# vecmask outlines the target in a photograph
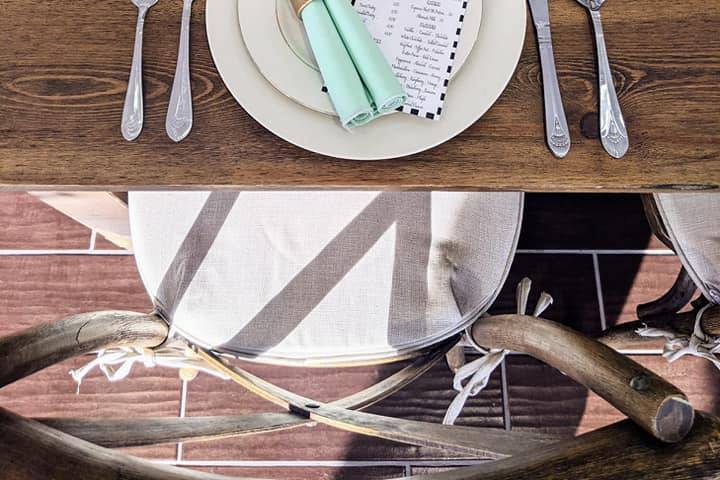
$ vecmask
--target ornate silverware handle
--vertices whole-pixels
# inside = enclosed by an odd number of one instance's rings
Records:
[[[166,122],[166,132],[173,141],[179,142],[186,138],[192,129],[193,121],[193,113],[190,68],[190,24],[193,0],[184,0],[182,23],[177,64],[173,87]]]
[[[129,141],[135,140],[142,131],[144,119],[143,84],[142,62],[143,50],[143,35],[145,19],[148,11],[148,7],[140,7],[138,10],[138,17],[132,65],[127,92],[124,105],[121,129],[124,138]]]
[[[617,95],[608,57],[600,13],[598,10],[590,10],[595,32],[599,67],[600,122],[600,131],[602,143],[607,152],[614,158],[621,158],[627,153],[629,146],[629,139],[624,119]]]
[[[557,158],[564,158],[568,153],[571,146],[571,141],[565,112],[559,87],[549,24],[544,25],[538,24],[537,29],[543,80],[545,111],[546,135],[549,148]]]

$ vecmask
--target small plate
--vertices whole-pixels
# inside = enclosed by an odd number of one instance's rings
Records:
[[[323,82],[306,36],[302,22],[298,18],[288,0],[238,0],[239,22],[245,43],[257,67],[275,88],[302,105],[313,110],[330,115],[336,115],[328,95],[322,90]],[[477,39],[481,25],[483,0],[470,0],[464,20],[453,70],[453,76],[458,73],[468,58]]]
[[[206,2],[206,27],[210,49],[217,69],[229,91],[248,114],[276,135],[304,149],[332,157],[357,160],[376,160],[402,157],[424,151],[450,140],[477,121],[496,102],[512,77],[522,52],[525,38],[527,15],[525,0],[497,0],[485,2],[483,6],[483,17],[477,41],[460,73],[455,77],[446,101],[441,120],[431,121],[409,115],[394,115],[383,117],[350,133],[343,129],[335,117],[318,113],[302,106],[281,93],[266,80],[253,61],[245,45],[238,21],[238,0],[214,0]],[[284,51],[289,51],[283,38]],[[298,57],[290,51],[295,62]]]

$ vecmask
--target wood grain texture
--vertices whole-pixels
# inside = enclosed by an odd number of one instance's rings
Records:
[[[90,241],[90,231],[85,227],[59,212],[41,202],[27,193],[21,192],[0,192],[0,199],[0,249],[4,250],[31,249],[37,250],[44,249],[88,249]]]
[[[555,160],[545,147],[540,72],[533,28],[528,23],[526,44],[516,74],[498,103],[482,119],[453,141],[408,159],[369,163],[342,161],[311,154],[274,137],[239,107],[225,88],[211,60],[204,25],[205,0],[195,2],[192,28],[195,129],[188,139],[177,146],[167,139],[163,127],[175,65],[181,3],[163,1],[151,11],[146,27],[145,63],[146,129],[137,143],[126,143],[118,132],[131,57],[135,10],[128,0],[87,3],[56,0],[39,2],[3,1],[0,66],[0,188],[62,189],[66,188],[123,190],[148,187],[429,189],[559,191],[650,191],[720,188],[720,80],[720,42],[715,27],[720,21],[720,3],[697,0],[665,3],[660,10],[652,0],[610,3],[603,11],[608,46],[616,83],[633,144],[628,157],[617,162],[606,155],[596,137],[597,85],[594,49],[587,13],[572,0],[551,2],[557,64],[574,148],[564,161]]]
[[[472,326],[473,341],[487,348],[526,353],[562,371],[608,401],[634,421],[642,428],[659,440],[674,443],[682,440],[693,425],[693,410],[684,394],[676,387],[637,363],[602,344],[555,322],[523,315],[508,315],[481,318]]]
[[[522,457],[516,457],[467,468],[403,478],[408,480],[514,480],[519,478],[542,480],[573,480],[577,479],[610,480],[621,479],[632,480],[655,480],[661,478],[665,480],[716,480],[720,471],[720,457],[716,454],[720,444],[720,422],[716,417],[699,411],[696,424],[684,442],[671,445],[664,445],[644,436],[637,426],[628,421],[615,424],[577,438],[534,451]]]

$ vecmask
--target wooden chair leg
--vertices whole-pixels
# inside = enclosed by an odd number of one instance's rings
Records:
[[[462,366],[466,364],[466,357],[463,345],[458,344],[453,347],[446,355],[446,362],[451,372],[456,373]]]
[[[522,315],[488,316],[477,321],[471,330],[475,342],[488,348],[510,350],[528,354],[560,370],[602,397],[655,437],[666,442],[677,442],[686,436],[693,424],[694,412],[685,395],[677,388],[632,360],[599,342],[562,325],[543,319]]]
[[[636,333],[638,329],[646,327],[655,328],[682,335],[688,335],[693,332],[696,319],[697,311],[672,314],[663,314],[647,317],[637,321],[625,323],[608,329],[601,333],[597,340],[616,350],[625,350],[650,345],[661,344],[667,341],[662,337],[642,337]],[[701,326],[702,330],[707,334],[714,337],[720,336],[720,306],[715,306],[708,309],[703,316]]]
[[[654,301],[644,304],[638,305],[637,310],[638,318],[642,319],[656,315],[676,313],[689,304],[697,289],[693,280],[684,268],[682,268],[672,288],[660,298]]]

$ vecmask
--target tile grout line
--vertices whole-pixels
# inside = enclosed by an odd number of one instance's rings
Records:
[[[592,254],[594,274],[596,287],[597,297],[598,301],[600,318],[601,326],[601,331],[605,331],[607,328],[606,311],[605,313],[604,300],[599,265],[599,259],[597,254]]]
[[[634,255],[657,256],[675,256],[674,251],[667,249],[582,249],[517,249],[517,254],[540,254],[585,255]]]
[[[73,249],[21,250],[6,249],[4,250],[0,250],[0,256],[79,256],[83,255],[88,256],[133,256],[132,252],[125,250],[101,250],[79,249]]]
[[[179,462],[171,460],[159,459],[149,460],[157,464],[191,467],[270,468],[293,468],[314,467],[337,468],[348,467],[352,468],[375,467],[393,467],[410,468],[422,466],[431,467],[456,467],[478,465],[490,462],[490,459],[445,459],[425,460],[419,459],[408,462],[408,460],[184,460]]]
[[[181,380],[181,394],[180,399],[179,418],[185,418],[186,414],[187,400],[187,390],[188,384],[187,380]],[[178,442],[176,449],[176,461],[180,464],[183,460],[183,442]]]

